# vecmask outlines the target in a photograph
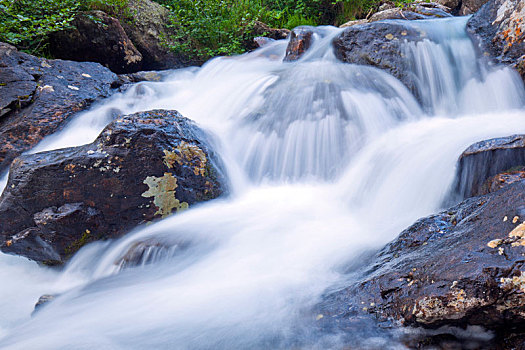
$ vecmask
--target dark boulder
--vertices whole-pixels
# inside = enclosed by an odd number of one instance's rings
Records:
[[[14,161],[11,167],[7,186],[0,198],[0,247],[3,252],[21,255],[40,262],[59,264],[65,261],[86,243],[96,240],[119,237],[137,225],[168,216],[200,202],[218,197],[225,191],[223,175],[219,160],[211,148],[208,136],[191,121],[174,111],[155,110],[130,115],[112,122],[93,143],[83,146],[21,156]]]
[[[298,59],[308,50],[312,43],[313,39],[314,32],[312,27],[307,26],[295,27],[291,32],[289,41],[284,59],[284,61],[293,61]]]
[[[525,16],[525,2],[518,0],[494,0],[488,2],[477,12],[470,18],[467,24],[467,30],[473,38],[478,44],[483,55],[489,58],[496,63],[501,63],[515,67],[524,79],[525,77],[525,67],[523,63],[525,59],[525,23],[523,19]]]
[[[426,38],[426,34],[418,29],[409,26],[405,26],[402,22],[387,22],[376,22],[351,26],[347,28],[337,37],[333,40],[334,51],[337,58],[343,62],[364,65],[370,65],[385,70],[397,78],[407,86],[411,90],[415,91],[415,84],[413,77],[408,68],[408,63],[404,48],[404,41],[418,42]]]
[[[109,70],[97,63],[86,62],[82,63],[67,61],[41,59],[18,51],[12,46],[0,42],[0,171],[5,170],[13,159],[34,146],[44,137],[53,133],[59,129],[76,113],[84,109],[96,100],[108,96],[115,90],[111,89],[119,84],[117,76]]]
[[[525,181],[520,181],[488,195],[468,199],[456,206],[440,213],[420,220],[400,234],[397,238],[378,253],[371,264],[356,273],[356,277],[349,286],[326,295],[319,309],[324,321],[342,327],[351,319],[357,315],[367,314],[379,321],[399,325],[428,327],[480,325],[494,331],[499,335],[525,332]]]
[[[514,135],[508,137],[491,139],[479,142],[468,147],[461,155],[458,161],[456,177],[454,188],[454,195],[462,199],[491,192],[505,183],[513,180],[519,179],[519,169],[512,169],[521,166],[525,166],[525,135]],[[518,171],[515,175],[513,171]],[[507,172],[507,175],[501,174]]]
[[[131,41],[118,20],[101,11],[80,12],[72,22],[73,28],[53,33],[50,37],[50,49],[54,56],[58,58],[77,61],[90,61],[100,63],[117,73],[126,73],[139,71],[142,67],[142,61],[143,57]]]

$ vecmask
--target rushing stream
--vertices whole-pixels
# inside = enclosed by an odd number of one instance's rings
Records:
[[[174,70],[164,82],[142,82],[78,115],[65,130],[44,140],[33,152],[90,143],[116,115],[157,108],[176,109],[218,137],[220,146],[218,150],[226,164],[232,189],[230,196],[206,203],[147,227],[140,227],[116,242],[98,242],[84,247],[61,272],[46,268],[19,258],[0,254],[0,349],[214,349],[314,347],[339,347],[338,338],[323,339],[312,334],[316,318],[308,310],[320,300],[322,292],[339,281],[343,268],[366,251],[379,248],[417,219],[439,210],[454,179],[456,159],[467,146],[479,140],[525,132],[524,90],[518,74],[506,68],[489,68],[476,58],[475,49],[464,31],[466,18],[410,22],[428,33],[433,40],[405,46],[417,83],[417,93],[422,103],[394,77],[375,68],[339,63],[334,57],[330,43],[340,29],[319,27],[312,49],[298,62],[282,63],[287,42],[278,41],[249,54],[231,58],[215,58],[201,68]],[[162,243],[148,255],[140,267],[123,266],[122,259],[130,248],[148,240]],[[364,344],[395,348],[402,347],[365,334],[354,334]],[[32,317],[33,306],[41,294],[61,294]]]

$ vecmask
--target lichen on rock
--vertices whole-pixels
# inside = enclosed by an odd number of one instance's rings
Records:
[[[207,159],[205,153],[196,145],[181,141],[177,147],[172,151],[164,150],[164,164],[170,169],[174,167],[175,163],[182,166],[185,165],[192,167],[195,175],[205,176]]]
[[[170,173],[165,173],[162,177],[149,176],[142,182],[150,188],[142,194],[142,197],[148,198],[153,197],[153,203],[158,209],[155,215],[160,215],[164,218],[170,215],[174,209],[177,211],[187,209],[189,204],[185,202],[181,202],[175,197],[176,191],[174,190],[178,187],[176,178]]]

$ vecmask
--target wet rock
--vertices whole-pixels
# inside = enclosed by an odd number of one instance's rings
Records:
[[[12,46],[0,42],[0,171],[5,170],[14,158],[35,145],[44,137],[57,131],[74,115],[88,106],[97,99],[109,96],[115,90],[111,87],[118,85],[118,79],[116,75],[106,68],[97,63],[86,62],[82,63],[69,61],[41,59],[18,51]]]
[[[42,307],[46,304],[50,302],[56,298],[56,295],[47,294],[43,294],[38,300],[34,307],[33,314],[34,314]]]
[[[463,0],[436,0],[436,4],[437,3],[444,6],[449,8],[450,9],[452,14],[456,15],[459,14],[459,11],[461,7]]]
[[[157,70],[178,68],[203,63],[187,56],[173,52],[169,47],[176,44],[173,38],[176,36],[176,27],[170,16],[170,12],[164,7],[154,1],[146,0],[128,0],[129,13],[130,17],[129,20],[123,20],[121,23],[130,39],[143,57],[142,64],[142,70]]]
[[[37,261],[49,264],[61,264],[85,244],[95,240],[119,237],[137,225],[166,217],[200,202],[219,197],[225,190],[224,179],[219,160],[211,148],[209,137],[191,121],[174,111],[155,110],[130,115],[112,122],[92,144],[19,157],[12,164],[6,189],[0,198],[0,247],[3,252],[21,255]]]
[[[414,20],[436,18],[453,17],[450,13],[450,8],[436,3],[416,3],[406,4],[401,8],[390,8],[376,13],[369,18],[369,22],[391,19]]]
[[[290,34],[290,30],[286,29],[272,28],[264,23],[259,21],[255,21],[248,29],[249,37],[247,40],[244,40],[244,47],[249,51],[256,49],[262,46],[261,38],[269,39],[274,40],[282,40],[287,38]],[[256,37],[253,39],[251,38]]]
[[[409,71],[407,65],[408,64],[403,45],[404,41],[411,41],[415,42],[420,41],[426,38],[426,34],[414,28],[404,25],[400,22],[375,22],[361,25],[356,25],[346,28],[333,42],[335,55],[341,61],[354,64],[369,65],[385,70],[399,79],[410,89],[415,91],[415,83],[413,80],[413,75]]]
[[[521,177],[519,171],[513,174],[511,170],[519,170],[514,167],[525,166],[525,135],[514,135],[507,137],[490,139],[476,143],[467,148],[461,155],[458,161],[457,171],[454,189],[455,194],[461,198],[466,198],[494,191],[496,189],[501,188],[504,184],[513,182]]]
[[[355,278],[344,288],[327,294],[319,309],[325,322],[341,328],[355,315],[369,314],[380,322],[409,326],[432,328],[443,326],[465,327],[469,325],[481,325],[499,335],[514,332],[524,334],[525,328],[525,220],[523,207],[525,202],[525,181],[520,181],[505,187],[499,191],[480,197],[471,198],[447,210],[420,220],[400,234],[397,238],[378,253],[373,263],[355,272]]]
[[[483,5],[489,1],[490,0],[462,0],[461,2],[461,6],[458,12],[458,15],[462,16],[476,13]]]
[[[404,4],[403,7],[397,7],[392,3],[385,3],[381,5],[376,13],[366,19],[352,20],[341,25],[340,28],[344,28],[373,22],[393,19],[400,20],[416,20],[438,18],[452,17],[450,8],[442,4],[435,2],[417,2],[413,3]]]
[[[525,45],[525,24],[524,20],[525,14],[525,2],[517,0],[495,0],[487,3],[477,12],[470,18],[467,24],[467,30],[473,38],[478,44],[483,55],[487,57],[494,63],[501,63],[515,67],[525,78],[525,72],[523,63],[524,59]]]
[[[258,36],[253,39],[254,44],[254,48],[259,48],[267,45],[275,41],[275,40],[271,38]]]
[[[285,56],[284,61],[293,61],[298,59],[308,50],[312,43],[314,33],[312,27],[307,26],[295,27],[290,34],[290,39],[287,47]]]
[[[127,84],[136,83],[146,81],[159,82],[166,78],[170,73],[169,71],[142,71],[133,73],[125,74],[119,74],[119,80],[122,85]]]
[[[488,179],[484,184],[478,194],[478,195],[482,195],[497,191],[508,185],[518,181],[525,180],[525,167],[521,166],[496,175]]]
[[[349,27],[356,25],[365,24],[369,22],[367,19],[360,19],[358,20],[352,20],[345,23],[339,26],[340,28],[344,28]]]
[[[135,243],[128,249],[126,253],[115,262],[119,269],[123,269],[131,267],[142,266],[171,258],[175,255],[185,250],[189,247],[190,243],[182,241],[175,243],[171,242],[169,243],[156,239],[153,238],[141,241]]]
[[[71,24],[75,27],[54,33],[50,37],[50,48],[54,56],[58,58],[79,61],[90,61],[100,63],[117,73],[122,73],[135,72],[141,69],[143,57],[129,38],[118,20],[101,11],[80,12],[76,17]]]

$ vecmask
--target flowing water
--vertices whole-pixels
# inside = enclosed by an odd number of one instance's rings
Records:
[[[220,141],[219,151],[227,167],[232,190],[228,197],[208,202],[149,226],[138,228],[116,242],[99,242],[84,247],[62,271],[53,271],[17,257],[0,255],[0,349],[149,349],[334,348],[342,346],[338,337],[320,337],[315,331],[315,317],[308,310],[320,300],[324,290],[341,280],[341,271],[364,252],[379,248],[416,220],[439,209],[453,181],[457,158],[466,147],[479,140],[525,132],[524,89],[516,73],[506,68],[489,68],[476,58],[474,47],[464,32],[466,18],[411,22],[428,33],[431,40],[405,46],[417,85],[415,95],[389,74],[373,68],[336,62],[329,43],[339,30],[331,27],[317,28],[313,46],[300,61],[282,63],[286,42],[281,40],[245,56],[213,59],[201,68],[176,70],[164,82],[139,84],[79,115],[64,131],[46,139],[31,152],[89,143],[116,115],[157,108],[176,109],[217,136]],[[371,348],[403,347],[363,331],[345,336]],[[60,295],[30,318],[34,303],[43,293]],[[142,260],[137,266],[125,262],[129,250],[141,247]]]

